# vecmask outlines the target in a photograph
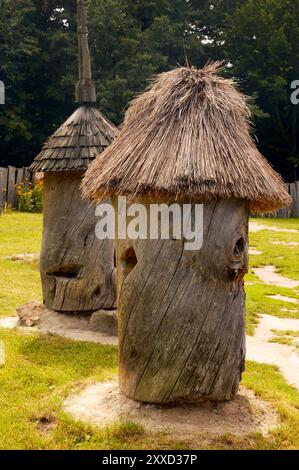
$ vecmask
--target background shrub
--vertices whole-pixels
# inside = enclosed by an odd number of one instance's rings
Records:
[[[26,180],[26,181],[18,185],[16,189],[17,190],[18,204],[18,208],[20,212],[38,213],[42,212],[43,208],[43,185],[42,181],[38,181],[34,184]]]

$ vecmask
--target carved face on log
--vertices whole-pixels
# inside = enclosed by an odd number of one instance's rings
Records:
[[[41,274],[43,289],[44,302],[48,308],[63,312],[89,312],[100,309],[109,309],[115,307],[116,299],[114,256],[114,241],[106,240],[102,241],[95,238],[95,227],[97,221],[95,217],[95,207],[88,202],[81,199],[80,186],[83,174],[82,172],[45,173],[44,186],[44,226],[41,259]]]
[[[238,389],[245,358],[245,307],[244,276],[247,271],[248,255],[248,217],[249,211],[247,202],[236,200],[222,200],[204,204],[203,226],[204,230],[203,245],[200,251],[185,251],[183,240],[117,240],[117,272],[120,349],[120,388],[126,395],[140,401],[156,403],[200,401],[204,400],[221,401],[233,398]]]

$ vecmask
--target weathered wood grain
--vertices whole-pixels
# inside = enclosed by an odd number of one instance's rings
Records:
[[[114,242],[109,240],[99,241],[95,235],[95,228],[97,220],[95,216],[95,206],[86,201],[81,199],[80,186],[83,172],[70,172],[52,173],[45,173],[44,182],[44,226],[40,266],[43,289],[44,302],[48,309],[65,312],[89,312],[101,309],[111,309],[115,307],[116,298],[114,256]]]
[[[292,217],[299,217],[299,181],[290,184],[290,194],[292,198],[293,201],[291,209],[292,215]]]
[[[0,168],[0,211],[5,205],[6,199],[7,185],[8,169],[6,168]]]
[[[208,400],[219,401],[231,399],[236,394],[244,367],[245,353],[245,295],[243,278],[247,270],[248,234],[248,203],[229,199],[204,204],[204,243],[201,251],[184,251],[183,240],[117,240],[117,283],[118,287],[120,388],[128,396],[139,401],[156,403],[181,402]]]
[[[84,0],[77,0],[78,45],[79,55],[79,81],[76,88],[76,98],[77,102],[81,104],[86,103],[96,103],[96,92],[94,84],[92,80],[91,71],[91,65],[88,42],[88,38],[87,17],[85,7]]]
[[[117,133],[117,129],[95,108],[91,106],[80,106],[61,126],[49,139],[44,145],[42,150],[37,156],[31,166],[31,170],[35,172],[40,171],[82,170],[86,169],[93,159],[105,149],[113,140]]]
[[[15,188],[16,180],[16,168],[12,166],[8,166],[8,171],[7,190],[7,204],[11,206],[11,207],[15,207],[16,199],[16,192]]]

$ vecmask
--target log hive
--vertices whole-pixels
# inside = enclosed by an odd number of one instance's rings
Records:
[[[236,393],[244,366],[245,356],[245,305],[244,276],[247,270],[248,250],[248,203],[236,200],[224,200],[204,204],[204,243],[201,251],[185,251],[183,240],[117,240],[117,268],[120,356],[120,388],[128,396],[138,401],[156,403],[200,401],[208,399],[218,401],[231,399]]]
[[[114,256],[114,242],[107,240],[98,240],[95,235],[96,218],[94,205],[82,200],[80,190],[83,172],[46,172],[44,180],[44,225],[40,267],[41,273],[44,300],[48,309],[64,312],[90,312],[101,309],[111,309],[115,307],[116,299]]]
[[[218,76],[222,65],[210,62],[201,70],[190,67],[183,67],[158,75],[148,90],[133,100],[126,114],[125,121],[117,138],[91,165],[84,177],[84,194],[96,200],[112,197],[114,206],[118,205],[117,196],[127,196],[127,205],[137,202],[145,204],[148,215],[152,208],[151,203],[167,205],[169,210],[172,204],[203,203],[203,245],[191,251],[187,250],[183,240],[174,231],[168,239],[161,230],[156,239],[143,235],[135,240],[131,225],[125,236],[121,232],[116,248],[119,325],[119,381],[121,391],[135,400],[159,404],[185,402],[230,400],[236,395],[245,361],[245,303],[244,280],[248,262],[248,219],[250,210],[260,213],[269,212],[288,206],[291,201],[282,180],[259,152],[250,134],[249,113],[244,96],[239,92],[233,81]],[[129,225],[136,206],[129,211]],[[123,227],[123,217],[118,223]]]
[[[95,233],[96,220],[95,215],[95,205],[82,199],[80,186],[85,172],[92,160],[108,146],[116,136],[117,130],[95,107],[96,93],[91,74],[91,67],[89,55],[87,21],[84,0],[77,0],[79,61],[79,81],[76,87],[76,96],[79,107],[59,128],[44,145],[41,151],[31,166],[32,171],[44,172],[44,221],[40,268],[42,283],[44,304],[50,309],[61,312],[80,313],[89,313],[101,309],[114,309],[116,304],[116,289],[114,279],[114,242],[110,240],[101,241],[96,238]]]

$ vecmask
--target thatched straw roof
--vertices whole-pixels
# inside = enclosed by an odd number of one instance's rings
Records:
[[[108,146],[109,146],[117,134],[117,129],[94,107],[85,105],[78,108],[71,116],[50,138],[44,145],[42,150],[35,159],[30,168],[34,171],[55,171],[86,170],[92,160]]]
[[[217,73],[221,67],[219,63],[207,64],[201,71],[194,68],[180,68],[158,75],[148,90],[133,101],[128,111],[119,136],[90,166],[83,180],[83,192],[85,196],[98,199],[114,194],[119,194],[134,197],[148,196],[165,200],[177,200],[195,199],[203,201],[218,198],[239,198],[249,200],[252,210],[262,212],[271,211],[290,204],[290,198],[280,177],[259,152],[250,133],[249,113],[245,98],[237,89],[236,85],[233,81],[219,77]]]

